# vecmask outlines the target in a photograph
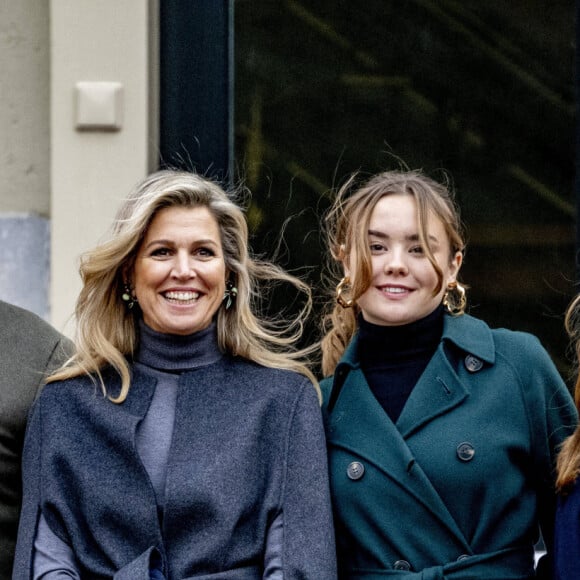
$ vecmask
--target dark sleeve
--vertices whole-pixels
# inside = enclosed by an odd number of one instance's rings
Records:
[[[40,398],[32,407],[27,427],[22,462],[23,497],[22,508],[19,525],[12,580],[27,580],[31,579],[33,548],[40,513],[41,487],[41,444],[42,436]]]
[[[553,547],[554,525],[556,506],[555,479],[556,475],[556,459],[560,444],[574,431],[578,420],[577,412],[571,395],[545,349],[535,339],[532,348],[533,363],[528,359],[529,375],[524,388],[534,456],[533,472],[538,490],[538,513],[540,526],[547,553],[539,562],[537,570],[537,577],[546,580],[551,579],[551,560]]]
[[[283,561],[284,576],[285,580],[334,580],[336,576],[336,559],[331,505],[329,489],[327,455],[321,413],[315,389],[309,382],[304,384],[295,403],[287,436],[287,450],[286,473],[283,496],[284,532]]]
[[[577,480],[573,487],[566,494],[559,497],[556,515],[555,534],[555,546],[553,556],[554,571],[553,576],[554,580],[576,580],[580,578],[580,485]]]
[[[0,301],[0,343],[3,349],[0,358],[0,578],[10,577],[13,566],[13,561],[22,496],[21,458],[27,420],[31,405],[38,395],[47,375],[64,361],[72,349],[72,344],[45,321],[33,313]]]

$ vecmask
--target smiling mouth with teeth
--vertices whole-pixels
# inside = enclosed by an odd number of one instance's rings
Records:
[[[388,288],[383,288],[383,292],[387,293],[400,294],[407,292],[408,292],[408,289],[404,288],[394,287],[386,287]]]
[[[167,292],[163,294],[165,298],[172,301],[183,302],[196,301],[200,296],[200,292],[184,291],[180,291],[178,292]]]

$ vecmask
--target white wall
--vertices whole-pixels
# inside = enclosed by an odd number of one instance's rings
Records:
[[[45,318],[49,317],[48,289],[49,281],[49,230],[48,217],[50,209],[49,140],[49,77],[50,63],[48,47],[49,42],[48,3],[36,0],[20,0],[16,2],[1,0],[0,5],[0,282],[0,298],[33,311]]]
[[[50,66],[48,46],[49,42],[49,7],[47,2],[36,0],[1,0],[0,5],[0,174],[0,212],[33,212],[46,217],[49,213],[49,74]]]
[[[71,335],[72,327],[71,317],[80,286],[78,263],[80,253],[96,244],[110,226],[120,199],[129,192],[133,185],[154,167],[157,148],[157,13],[156,2],[151,0],[50,0],[51,63],[50,106],[51,146],[51,319],[56,327]],[[123,87],[122,127],[117,131],[87,130],[79,131],[75,126],[75,83],[84,82],[120,82]]]
[[[155,167],[157,146],[157,46],[158,12],[157,0],[1,0],[0,6],[0,195],[0,298],[21,305],[52,321],[55,326],[70,333],[72,326],[64,327],[73,311],[80,284],[77,270],[79,254],[96,243],[109,226],[119,201],[141,177]],[[115,132],[78,131],[75,126],[74,87],[78,81],[115,81],[123,84],[123,117],[121,129]]]

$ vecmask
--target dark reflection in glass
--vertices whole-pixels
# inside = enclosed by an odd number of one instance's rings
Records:
[[[561,316],[574,291],[574,248],[575,204],[573,195],[575,102],[574,89],[574,2],[526,0],[508,2],[468,0],[408,1],[368,0],[363,3],[337,0],[237,0],[235,5],[236,125],[236,160],[238,171],[254,194],[249,213],[255,249],[272,255],[284,230],[281,260],[287,267],[301,269],[323,300],[321,269],[323,246],[318,225],[331,191],[356,169],[369,174],[405,164],[439,178],[444,169],[452,179],[470,241],[461,277],[469,286],[470,312],[493,325],[531,331],[542,340],[566,378],[569,370]]]

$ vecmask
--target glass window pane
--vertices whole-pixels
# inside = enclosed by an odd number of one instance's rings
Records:
[[[328,205],[328,192],[355,170],[371,173],[399,167],[400,162],[436,177],[445,169],[452,178],[468,234],[468,248],[461,279],[469,285],[470,312],[493,325],[531,331],[541,338],[562,371],[567,372],[562,314],[574,290],[575,225],[574,172],[575,140],[574,52],[575,42],[575,2],[527,0],[509,2],[468,0],[412,1],[367,0],[363,3],[338,0],[237,0],[235,5],[236,127],[236,160],[239,172],[254,194],[249,218],[255,236],[254,249],[272,254],[284,229],[284,264],[292,268],[304,266],[320,297],[322,248],[317,220]]]

